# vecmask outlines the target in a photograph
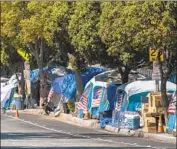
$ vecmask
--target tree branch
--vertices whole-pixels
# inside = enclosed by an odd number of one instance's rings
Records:
[[[34,45],[32,43],[28,43],[30,44],[27,44],[27,46],[30,51],[35,58],[37,62],[38,59]]]
[[[54,57],[50,60],[49,61],[47,64],[47,69],[49,67],[54,60],[58,58],[58,55],[54,55],[56,56]]]

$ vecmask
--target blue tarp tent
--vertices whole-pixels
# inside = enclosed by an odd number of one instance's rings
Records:
[[[43,70],[43,71],[46,70],[47,69],[47,74],[48,81],[52,82],[54,79],[60,76],[63,76],[67,74],[73,73],[73,71],[69,69],[67,69],[63,67],[50,66],[48,69],[46,68],[48,67],[44,67]],[[35,70],[30,71],[30,81],[33,83],[37,82],[39,79],[39,69],[35,69]]]
[[[59,77],[54,80],[52,84],[52,88],[55,93],[61,94],[69,100],[74,100],[76,96],[76,84],[74,71],[73,73],[66,75],[62,77]],[[87,71],[81,74],[82,79],[83,83],[83,87],[85,87],[86,83],[94,76],[98,74],[103,72],[105,70],[101,68],[88,67],[90,68],[87,68]]]
[[[100,112],[112,110],[114,109],[114,103],[116,90],[119,85],[118,85],[117,81],[113,80],[111,81],[108,79],[112,78],[108,75],[112,75],[110,74],[116,71],[108,71],[100,74],[99,74],[91,79],[87,84],[84,90],[84,92],[79,102],[78,109],[83,111],[83,113],[87,113],[88,112],[90,113],[92,118],[98,118]],[[115,75],[118,76],[118,74]]]
[[[154,80],[150,80],[148,81],[135,81],[131,83],[125,84],[122,85],[118,87],[116,95],[117,100],[116,98],[114,113],[113,114],[112,125],[117,127],[121,126],[121,122],[123,121],[124,117],[124,112],[127,111],[136,112],[137,110],[138,112],[141,107],[141,97],[143,96],[147,96],[150,92],[155,91],[156,87],[155,81]],[[175,84],[168,81],[167,84],[167,91],[170,93],[174,93],[176,90],[176,86]],[[117,107],[118,105],[119,107],[119,108]]]

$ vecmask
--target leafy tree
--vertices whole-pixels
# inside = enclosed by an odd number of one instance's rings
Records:
[[[7,37],[13,39],[15,49],[23,47],[23,49],[30,51],[33,55],[35,59],[40,70],[40,78],[41,90],[40,95],[42,100],[46,96],[45,87],[46,87],[45,74],[42,70],[45,61],[44,58],[47,57],[47,65],[50,65],[54,59],[58,57],[61,53],[57,46],[57,49],[53,43],[54,31],[58,30],[60,31],[63,29],[58,27],[58,23],[60,19],[66,15],[68,10],[67,7],[67,3],[57,2],[10,2],[6,3],[4,2],[2,6],[3,8],[3,12],[2,16],[3,24],[2,28],[3,30],[3,37]],[[45,54],[49,54],[48,56],[44,56]]]
[[[144,64],[147,60],[147,47],[142,46],[142,41],[138,34],[141,30],[142,27],[137,18],[139,17],[139,10],[141,7],[141,2],[138,3],[134,2],[105,2],[101,4],[102,9],[102,13],[100,18],[99,31],[100,36],[105,44],[106,44],[108,48],[107,51],[111,56],[116,57],[115,61],[119,70],[120,71],[123,83],[127,82],[128,80],[128,76],[130,72],[131,69],[134,69],[139,67]]]
[[[100,3],[98,2],[76,2],[73,9],[74,9],[74,11],[69,22],[69,28],[68,26],[70,36],[72,40],[72,43],[77,52],[79,52],[84,58],[85,59],[87,64],[101,63],[106,59],[102,57],[104,52],[106,52],[105,47],[100,38],[98,32],[98,25],[101,12],[100,7]]]
[[[158,50],[162,53],[164,54],[165,58],[164,62],[160,62],[160,53],[158,56],[158,60],[160,65],[161,83],[161,88],[162,98],[163,104],[165,108],[165,113],[166,119],[167,121],[167,110],[169,103],[168,104],[168,99],[166,93],[166,84],[172,72],[176,66],[175,59],[176,61],[177,45],[177,32],[176,34],[177,28],[177,3],[175,2],[144,2],[142,6],[141,22],[144,26],[143,29],[140,34],[141,37],[144,38],[144,44],[146,44]]]
[[[17,48],[18,50],[20,44],[18,38],[15,37],[17,37],[17,33],[19,30],[18,25],[17,25],[20,19],[24,17],[25,13],[23,13],[23,9],[19,10],[20,7],[24,7],[26,4],[26,2],[22,3],[14,2],[15,3],[9,2],[1,2],[1,45],[2,49],[1,54],[1,65],[3,65],[5,67],[10,67],[17,61],[21,61],[21,59],[18,55],[16,51]]]
[[[68,28],[68,32],[70,36],[71,40],[71,44],[72,44],[75,50],[75,51],[70,58],[70,61],[73,65],[76,75],[77,84],[78,92],[78,100],[82,94],[83,91],[82,80],[80,73],[80,72],[84,71],[87,65],[90,64],[99,63],[105,60],[105,57],[101,57],[106,53],[103,43],[102,43],[98,33],[98,29],[97,25],[99,21],[100,11],[100,3],[98,2],[77,2],[73,3],[73,12],[70,19]]]

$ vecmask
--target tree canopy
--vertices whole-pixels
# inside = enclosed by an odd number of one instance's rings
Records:
[[[2,28],[1,26],[2,40],[1,63],[5,65],[9,62],[14,53],[17,49],[21,48],[33,54],[33,59],[37,60],[37,55],[40,56],[40,50],[41,38],[43,42],[43,60],[45,65],[56,57],[57,62],[65,65],[69,62],[68,53],[72,54],[78,62],[73,62],[79,68],[83,67],[86,64],[91,64],[100,63],[113,65],[118,68],[124,77],[124,81],[127,82],[127,75],[131,69],[135,69],[150,64],[148,60],[148,49],[152,47],[161,51],[167,54],[166,60],[162,65],[168,67],[170,64],[173,69],[176,49],[176,37],[177,23],[176,12],[177,2],[1,2],[2,8]],[[83,63],[84,65],[78,65]]]

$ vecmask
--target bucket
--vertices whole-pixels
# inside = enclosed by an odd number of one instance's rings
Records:
[[[20,99],[15,99],[15,103],[16,109],[21,110],[22,110],[22,100]]]

